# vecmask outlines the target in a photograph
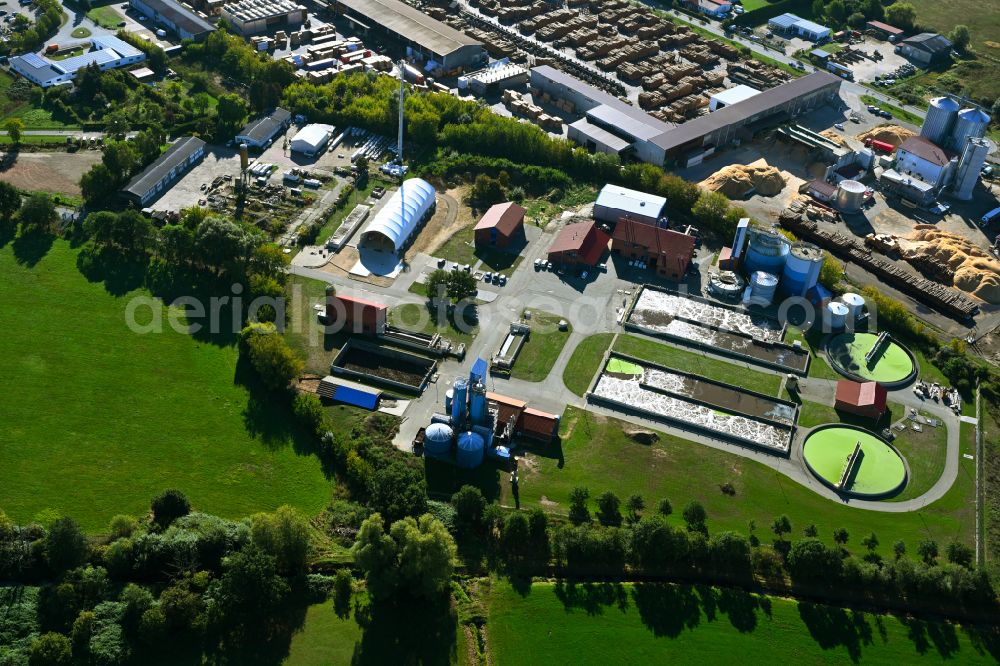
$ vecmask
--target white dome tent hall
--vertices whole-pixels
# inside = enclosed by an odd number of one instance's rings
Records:
[[[436,202],[436,190],[426,181],[419,178],[412,178],[404,181],[362,231],[358,247],[359,261],[351,273],[385,275],[390,275],[398,271],[403,253],[412,241],[418,231],[434,213]]]

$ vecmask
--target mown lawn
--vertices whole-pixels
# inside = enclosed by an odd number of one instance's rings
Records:
[[[111,4],[92,8],[87,13],[87,17],[102,27],[109,29],[115,28],[123,19],[121,15]]]
[[[494,581],[490,594],[487,627],[494,664],[690,664],[699,665],[728,663],[769,664],[793,658],[799,664],[829,664],[996,663],[978,634],[959,626],[863,612],[726,589],[663,584],[537,583],[520,592],[505,582]]]
[[[16,242],[0,249],[0,295],[6,324],[0,328],[0,346],[6,359],[0,368],[0,461],[0,507],[19,523],[38,516],[73,515],[88,532],[101,532],[116,513],[145,515],[151,498],[166,487],[185,491],[196,509],[234,519],[289,503],[312,515],[325,505],[334,489],[310,451],[310,440],[291,425],[290,415],[274,400],[251,392],[237,381],[237,349],[173,332],[164,317],[164,333],[136,334],[126,326],[126,309],[131,298],[147,295],[138,290],[120,298],[107,292],[102,283],[89,283],[76,268],[77,252],[58,240],[33,268],[15,258],[15,248],[24,262],[33,262],[29,249]],[[152,307],[140,307],[135,318],[144,322],[166,311],[154,300]]]
[[[299,632],[293,635],[288,655],[283,662],[283,666],[320,666],[352,663],[352,657],[357,643],[361,640],[363,632],[353,617],[341,618],[334,612],[332,601],[311,605],[307,611],[304,625]]]
[[[784,342],[792,344],[797,340],[811,353],[810,365],[808,371],[808,377],[815,377],[825,379],[839,380],[844,378],[831,367],[824,357],[819,354],[823,338],[823,334],[817,331],[806,334],[794,327],[787,327]]]
[[[479,331],[479,325],[457,319],[452,315],[447,315],[445,321],[436,321],[435,317],[426,304],[410,304],[399,305],[390,309],[389,314],[389,320],[391,324],[404,329],[420,333],[438,333],[456,343],[470,344]]]
[[[434,254],[449,261],[462,265],[467,264],[475,268],[478,262],[482,262],[477,268],[481,271],[498,272],[509,277],[517,269],[523,258],[519,253],[519,248],[502,249],[493,247],[476,248],[474,242],[474,225],[469,225],[459,230],[444,243]]]
[[[816,524],[821,538],[832,544],[832,532],[842,526],[853,536],[848,548],[855,547],[862,536],[874,531],[881,542],[880,553],[890,558],[893,541],[904,540],[914,553],[917,542],[930,537],[945,545],[955,538],[972,545],[974,528],[975,461],[962,458],[957,482],[943,498],[919,511],[899,514],[868,511],[826,499],[772,468],[755,461],[659,432],[659,441],[651,445],[639,443],[625,434],[623,428],[646,430],[621,421],[569,406],[562,417],[561,444],[527,454],[520,475],[519,494],[522,509],[538,507],[560,514],[568,513],[570,491],[577,486],[589,488],[592,498],[610,489],[623,499],[638,492],[650,507],[666,496],[675,508],[670,520],[682,525],[681,510],[689,500],[698,500],[707,508],[709,531],[735,530],[747,534],[748,519],[755,521],[761,540],[768,541],[772,535],[766,530],[776,516],[787,513],[793,525],[793,537],[800,537],[806,525]],[[508,484],[501,484],[503,504],[514,505]],[[726,495],[719,487],[728,482],[735,488],[735,495]],[[966,441],[961,452],[974,454],[974,446]],[[777,462],[782,468],[796,463],[783,459]]]
[[[615,343],[614,350],[675,369],[697,374],[701,376],[770,395],[776,395],[781,382],[781,375],[761,372],[718,359],[632,335],[620,335]]]
[[[896,437],[892,442],[906,460],[910,474],[903,492],[885,501],[901,501],[919,497],[932,487],[943,473],[947,455],[947,431],[943,425],[939,427],[923,426],[921,432],[913,431],[908,420],[906,430],[900,431],[892,429]],[[877,424],[868,419],[837,411],[833,407],[803,400],[800,411],[799,425],[805,429],[826,423],[844,423],[862,427],[880,435],[881,430],[908,415],[904,405],[890,402],[886,416]]]
[[[609,347],[615,334],[610,333],[598,333],[583,339],[574,350],[563,371],[563,382],[568,389],[577,395],[582,396],[587,390],[600,367],[603,356]]]
[[[560,331],[558,325],[562,317],[546,312],[532,311],[530,336],[523,346],[511,372],[513,378],[534,382],[541,382],[547,377],[566,343],[572,331],[571,325],[566,331]]]

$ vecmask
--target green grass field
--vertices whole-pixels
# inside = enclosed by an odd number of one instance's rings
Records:
[[[831,532],[841,526],[857,537],[876,531],[885,556],[891,556],[889,544],[901,538],[914,549],[918,540],[932,538],[944,545],[955,538],[969,544],[973,543],[975,461],[961,458],[958,480],[943,498],[917,512],[897,514],[866,511],[827,499],[791,480],[780,472],[755,461],[661,433],[657,444],[641,444],[623,433],[624,422],[568,406],[562,420],[560,445],[526,455],[520,478],[519,490],[522,509],[540,506],[546,510],[565,515],[569,506],[569,492],[576,486],[588,487],[592,498],[609,489],[623,499],[636,492],[642,495],[650,507],[666,496],[676,508],[671,520],[681,525],[680,510],[689,500],[697,499],[707,508],[709,531],[735,530],[745,534],[751,518],[762,531],[780,514],[787,514],[793,525],[793,535],[800,535],[807,525],[815,523],[822,538],[832,543]],[[513,505],[509,483],[501,484],[503,504]],[[974,441],[965,439],[961,452],[974,454]],[[731,482],[736,495],[726,495],[719,486]],[[762,540],[770,535],[760,533]],[[782,466],[795,463],[782,461]]]
[[[886,103],[872,96],[866,95],[861,95],[860,98],[862,103],[866,105],[873,105],[880,109],[887,111],[896,119],[913,125],[920,126],[923,120],[921,117],[897,106]]]
[[[959,626],[856,611],[717,588],[654,584],[533,584],[522,595],[506,583],[494,582],[490,593],[487,629],[494,664],[575,664],[692,664],[698,666],[727,663],[767,664],[791,659],[802,664],[880,664],[995,663],[980,637]]]
[[[482,262],[477,268],[481,271],[498,272],[509,277],[520,264],[523,258],[519,253],[517,248],[501,249],[490,247],[476,248],[474,244],[474,225],[469,225],[459,230],[446,241],[434,254],[439,257],[458,264],[468,264],[475,268],[478,262]]]
[[[563,382],[568,389],[577,395],[582,396],[587,390],[590,384],[600,367],[603,356],[609,347],[615,335],[611,333],[598,333],[582,340],[573,351],[563,370]]]
[[[558,324],[562,317],[545,312],[532,311],[530,335],[521,350],[511,372],[513,378],[534,382],[541,382],[547,377],[566,343],[572,331],[571,325],[566,331],[559,331]]]
[[[792,327],[787,328],[784,342],[791,344],[797,340],[810,351],[811,359],[808,371],[808,376],[817,378],[839,380],[844,377],[836,372],[819,352],[821,348],[823,337],[822,333],[818,332],[807,335],[800,330]]]
[[[828,428],[812,433],[804,443],[803,454],[806,461],[820,478],[832,485],[838,484],[844,472],[846,460],[855,449],[857,442],[861,443],[861,457],[856,464],[856,472],[852,473],[853,482],[849,481],[845,486],[849,491],[869,495],[885,494],[896,490],[905,480],[906,472],[902,459],[888,446],[870,433],[851,429],[837,427]]]
[[[109,294],[101,283],[90,283],[76,270],[76,252],[59,240],[32,268],[15,258],[15,250],[28,262],[31,249],[12,243],[0,250],[0,296],[8,322],[0,330],[0,349],[5,350],[5,362],[0,370],[0,393],[5,397],[0,423],[0,506],[16,521],[27,522],[37,515],[73,515],[89,532],[100,532],[115,513],[146,514],[150,499],[164,488],[177,487],[187,494],[195,508],[233,519],[288,503],[312,515],[327,503],[333,487],[308,449],[308,439],[289,426],[289,416],[269,399],[257,399],[236,381],[237,351],[174,332],[134,334],[126,326],[125,312],[130,297],[145,295],[137,291],[120,298]],[[137,318],[146,322],[151,308],[139,308]]]
[[[305,624],[299,632],[293,635],[288,655],[282,666],[314,666],[352,663],[352,658],[356,644],[362,639],[362,631],[353,618],[342,619],[335,614],[332,603],[329,601],[308,607]]]
[[[619,336],[614,345],[614,350],[645,360],[712,379],[773,396],[777,394],[782,376],[748,369],[729,362],[635,336],[626,334]]]
[[[102,6],[95,7],[87,12],[87,17],[92,20],[103,28],[112,29],[116,27],[118,23],[122,21],[123,17],[111,4]]]
[[[430,314],[427,305],[408,303],[391,308],[389,312],[390,323],[401,328],[422,333],[438,333],[456,343],[470,344],[479,331],[478,325],[464,325],[460,328],[450,316],[447,321],[436,322]]]

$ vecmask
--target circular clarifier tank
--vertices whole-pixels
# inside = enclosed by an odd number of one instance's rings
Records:
[[[858,497],[875,499],[895,495],[905,486],[907,478],[906,466],[902,457],[892,446],[872,433],[857,427],[832,424],[818,427],[809,434],[803,445],[803,457],[809,470],[826,485],[841,493]],[[860,455],[854,456],[855,450],[860,443]]]
[[[906,347],[892,339],[869,362],[866,357],[875,344],[878,336],[872,333],[861,333],[845,332],[832,337],[827,345],[827,354],[834,368],[846,377],[860,381],[876,381],[890,388],[897,388],[907,383],[916,376],[916,363],[912,354]]]

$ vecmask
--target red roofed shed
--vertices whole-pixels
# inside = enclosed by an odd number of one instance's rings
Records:
[[[876,382],[867,382],[861,383],[848,380],[842,380],[837,383],[835,409],[875,420],[880,419],[887,409],[887,389]]]
[[[588,221],[568,225],[562,228],[550,247],[548,251],[548,260],[557,264],[562,264],[595,266],[607,248],[610,237],[596,225],[595,221]]]
[[[501,248],[507,247],[512,240],[516,240],[523,237],[523,221],[526,212],[524,208],[513,202],[495,204],[489,209],[478,222],[474,229],[476,247],[495,246]]]
[[[621,220],[615,227],[611,249],[629,259],[641,259],[647,263],[661,275],[674,279],[681,279],[686,273],[694,253],[695,237],[672,230],[648,225],[627,218]]]
[[[536,439],[548,443],[557,436],[560,420],[559,416],[531,408],[525,408],[521,413],[516,428],[522,436]]]
[[[355,333],[362,333],[372,335],[376,335],[385,329],[386,325],[388,308],[385,304],[379,303],[362,298],[336,294],[329,294],[327,298],[326,314],[327,326],[331,327],[333,332],[345,330]]]
[[[866,27],[880,34],[885,38],[894,37],[898,38],[904,34],[903,30],[877,20],[867,21]]]

